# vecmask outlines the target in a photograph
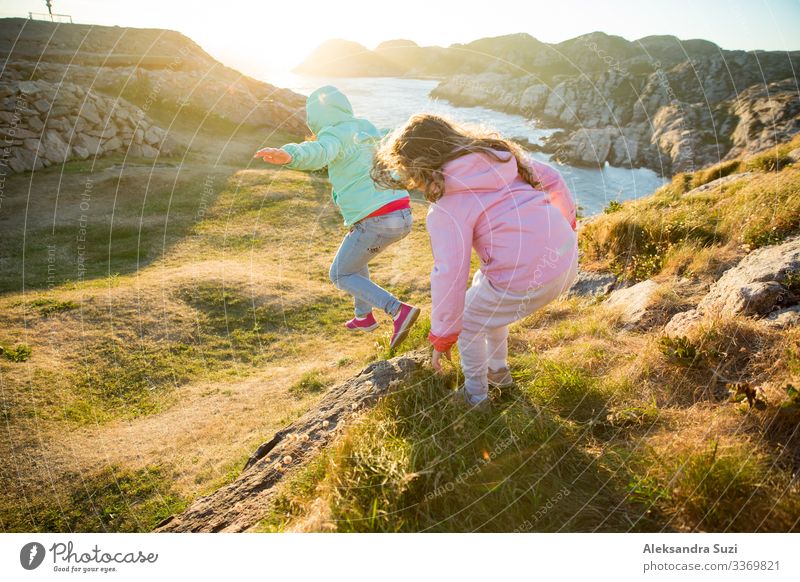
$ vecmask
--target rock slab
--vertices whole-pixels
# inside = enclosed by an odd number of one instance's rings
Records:
[[[269,502],[287,473],[308,461],[321,449],[332,441],[340,430],[364,410],[375,405],[380,398],[388,393],[399,383],[421,369],[429,359],[428,350],[419,350],[385,361],[374,362],[356,376],[332,388],[316,406],[290,425],[279,431],[268,441],[262,444],[249,459],[242,473],[235,481],[211,494],[196,501],[180,515],[175,515],[165,520],[156,528],[156,532],[240,532],[252,527],[263,517]]]

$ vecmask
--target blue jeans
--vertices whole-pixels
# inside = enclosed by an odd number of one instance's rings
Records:
[[[368,315],[374,307],[384,310],[388,315],[394,315],[400,307],[400,301],[393,295],[370,280],[368,262],[390,245],[402,239],[410,233],[412,224],[411,209],[402,209],[380,216],[363,219],[355,224],[343,240],[330,269],[329,275],[331,280],[338,289],[348,292],[354,297],[356,317],[362,318]]]

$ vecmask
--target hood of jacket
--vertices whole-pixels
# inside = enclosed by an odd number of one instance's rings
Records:
[[[313,92],[308,96],[306,105],[307,123],[309,127],[313,132],[318,134],[323,128],[336,125],[343,122],[354,120],[352,105],[344,94],[335,87],[331,86],[323,86]]]
[[[496,191],[513,183],[518,175],[517,163],[515,157],[510,152],[496,151],[502,161],[498,161],[485,154],[479,153],[467,154],[449,162],[443,166],[442,171],[445,181],[445,194],[467,191],[475,192],[480,191]]]

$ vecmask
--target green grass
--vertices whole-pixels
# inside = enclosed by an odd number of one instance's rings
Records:
[[[647,468],[648,476],[637,483],[638,488],[649,491],[649,502],[653,508],[662,511],[672,525],[681,529],[690,528],[696,531],[741,532],[766,531],[799,531],[800,500],[789,491],[790,485],[785,476],[775,472],[766,456],[753,450],[744,443],[723,445],[714,440],[703,450],[688,450],[667,458],[659,458],[645,452],[638,462]]]
[[[194,287],[186,287],[178,290],[178,296],[194,309],[194,325],[188,329],[178,324],[171,340],[158,340],[146,336],[99,340],[79,355],[80,364],[70,380],[80,398],[67,407],[67,417],[78,422],[94,422],[121,416],[127,418],[158,412],[174,404],[181,394],[176,390],[192,380],[223,381],[237,375],[246,375],[268,362],[291,356],[297,341],[318,334],[322,328],[335,333],[349,310],[349,303],[343,299],[325,299],[299,305],[284,305],[280,303],[256,305],[253,298],[235,288],[213,283],[204,283]],[[322,389],[309,381],[307,389],[296,388],[295,395]]]
[[[37,298],[27,304],[36,310],[41,316],[46,317],[55,314],[75,309],[79,306],[73,301],[67,300],[67,301],[48,298]]]
[[[328,386],[328,382],[322,374],[318,371],[310,371],[302,375],[300,379],[293,384],[289,389],[289,392],[294,395],[300,397],[320,392]]]
[[[597,462],[586,451],[590,436],[571,420],[536,406],[525,390],[502,398],[494,415],[468,415],[447,402],[446,395],[453,378],[432,377],[429,373],[420,373],[400,390],[386,398],[358,424],[350,428],[332,450],[296,477],[283,490],[261,527],[269,531],[281,530],[306,510],[308,504],[320,494],[328,505],[337,531],[570,531],[627,529],[627,513],[638,511],[624,500],[625,484],[616,482],[604,461]]]
[[[93,475],[72,475],[68,482],[63,481],[53,490],[35,497],[29,496],[26,503],[20,504],[10,499],[4,494],[0,494],[0,530],[8,532],[148,532],[169,515],[182,510],[186,505],[186,500],[172,490],[171,477],[163,468],[153,466],[134,471],[127,471],[111,466]]]

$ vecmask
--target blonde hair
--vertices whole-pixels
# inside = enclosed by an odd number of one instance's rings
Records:
[[[428,114],[419,114],[411,117],[407,123],[393,134],[376,152],[371,177],[380,188],[391,189],[421,189],[428,201],[435,202],[444,194],[444,177],[441,172],[442,167],[449,162],[462,156],[474,153],[482,153],[499,162],[509,161],[497,152],[509,152],[516,160],[519,174],[525,182],[538,189],[542,186],[533,175],[520,146],[508,140],[503,139],[496,133],[470,129],[439,116]]]

